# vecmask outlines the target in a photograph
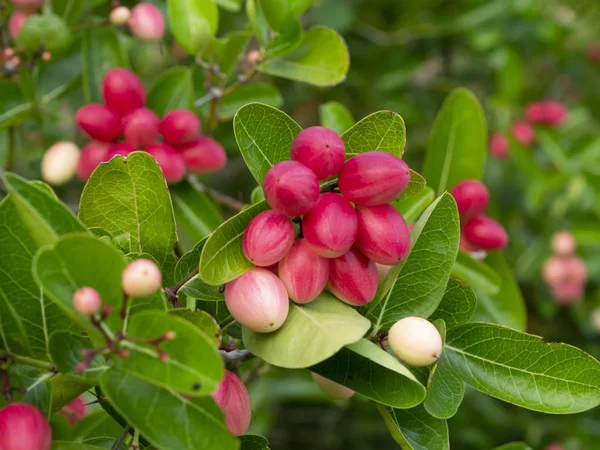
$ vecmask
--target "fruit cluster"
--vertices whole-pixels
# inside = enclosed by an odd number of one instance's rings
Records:
[[[461,236],[460,245],[462,249],[475,255],[483,250],[495,250],[503,248],[507,245],[508,241],[507,233],[501,224],[484,214],[489,202],[489,193],[485,185],[481,182],[477,180],[464,180],[453,187],[450,192],[453,196],[457,204],[457,207],[461,222]]]
[[[552,248],[555,254],[547,259],[543,267],[542,274],[542,278],[547,284],[551,291],[552,295],[559,304],[568,304],[580,301],[583,298],[587,276],[587,272],[585,264],[582,259],[575,254],[576,241],[572,234],[567,231],[561,231],[554,234],[552,241]]]

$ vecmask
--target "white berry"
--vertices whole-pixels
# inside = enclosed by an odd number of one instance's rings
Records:
[[[132,262],[123,271],[121,279],[123,291],[128,295],[134,297],[145,297],[155,293],[161,287],[162,281],[162,276],[160,270],[156,264],[150,260],[141,258]]]
[[[432,323],[422,318],[416,317],[407,317],[400,320],[393,325],[389,331],[388,336],[388,343],[394,354],[403,361],[410,365],[418,367],[427,366],[437,361],[441,354],[443,345],[441,335]]]
[[[76,144],[72,142],[63,141],[52,145],[46,152],[43,157],[41,166],[42,178],[51,185],[61,185],[67,183],[76,173],[80,156],[80,151]]]

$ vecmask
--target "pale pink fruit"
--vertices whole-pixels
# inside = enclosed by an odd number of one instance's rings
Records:
[[[125,6],[118,6],[112,10],[109,15],[109,20],[111,24],[119,26],[127,24],[131,16],[131,10]]]
[[[98,292],[94,289],[90,287],[83,287],[78,289],[75,293],[73,297],[73,301],[74,309],[79,313],[85,315],[91,315],[96,313],[100,310],[102,303],[101,298]]]
[[[390,329],[388,333],[388,344],[395,355],[400,359],[408,364],[417,367],[429,366],[438,360],[442,352],[443,344],[441,336],[439,332],[433,324],[425,319],[418,317],[405,317],[394,324]]]
[[[137,4],[131,9],[131,13],[128,24],[133,35],[142,41],[151,42],[159,40],[162,38],[165,32],[165,23],[164,18],[160,10],[155,6],[149,3],[142,2]]]
[[[74,177],[77,171],[80,155],[80,151],[76,144],[72,142],[64,141],[52,145],[46,152],[43,157],[41,165],[41,171],[43,180],[52,185],[56,186],[65,184]]]
[[[214,400],[223,412],[227,429],[233,434],[237,436],[245,434],[249,427],[252,413],[250,396],[246,387],[240,378],[232,372],[225,370],[224,377],[219,384],[216,391],[212,395]]]
[[[129,263],[123,272],[121,278],[121,282],[123,290],[128,296],[135,297],[146,297],[151,295],[158,291],[161,287],[162,281],[162,275],[160,270],[156,264],[151,260],[142,258]]]
[[[552,248],[554,252],[558,255],[563,256],[567,256],[573,254],[575,250],[576,244],[575,237],[568,231],[564,230],[555,233],[552,238]]]

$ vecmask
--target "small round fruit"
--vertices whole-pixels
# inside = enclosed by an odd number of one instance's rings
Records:
[[[221,145],[215,140],[209,137],[201,136],[191,142],[177,148],[177,150],[182,157],[187,170],[192,173],[199,174],[205,174],[217,172],[223,169],[227,163],[227,156],[225,151]]]
[[[482,182],[473,179],[469,179],[456,184],[450,191],[456,202],[459,215],[462,221],[466,221],[475,216],[484,213],[489,203],[489,193],[487,188]]]
[[[11,403],[0,410],[0,449],[5,450],[49,450],[52,442],[52,430],[44,415],[37,408],[25,403]]]
[[[23,53],[30,56],[37,55],[41,47],[55,55],[60,53],[68,48],[72,41],[73,34],[70,28],[63,18],[55,14],[46,12],[43,14],[33,14],[26,20],[21,29],[16,40],[15,45]]]
[[[388,344],[395,355],[400,359],[410,365],[418,367],[427,366],[437,361],[441,355],[443,344],[440,334],[434,325],[425,319],[418,317],[406,317],[395,323],[390,329],[388,333]]]
[[[33,14],[27,11],[16,10],[9,17],[7,26],[9,34],[13,41],[16,40],[24,24],[28,18]]]
[[[42,178],[51,185],[61,185],[66,183],[74,177],[77,171],[80,155],[80,151],[76,144],[72,142],[67,142],[63,141],[52,145],[46,152],[43,157],[41,166]]]
[[[567,278],[567,273],[564,262],[563,258],[554,256],[547,259],[544,264],[542,271],[542,278],[547,284],[551,285],[555,285],[561,282]]]
[[[351,202],[364,206],[372,206],[390,203],[407,188],[410,180],[410,171],[406,163],[394,155],[383,152],[373,151],[360,154],[351,158],[345,163],[340,172],[338,182],[341,193]]]
[[[304,216],[302,224],[303,234],[311,248],[319,255],[328,258],[333,258],[341,256],[349,250],[355,242],[358,231],[358,220],[356,212],[349,201],[339,194],[333,193],[324,193],[319,199],[315,207]]]
[[[233,435],[238,436],[246,433],[250,425],[252,412],[251,405],[251,400],[247,389],[241,379],[232,372],[225,370],[224,377],[219,384],[216,391],[211,395],[224,414],[226,427]]]
[[[100,163],[107,161],[107,157],[109,149],[111,146],[110,144],[97,141],[90,141],[81,151],[77,172],[78,177],[83,181],[87,181],[93,172]]]
[[[266,174],[263,185],[266,200],[273,210],[289,216],[300,216],[308,212],[315,207],[319,199],[320,189],[318,179],[314,172],[299,162],[293,161],[284,161],[274,165]]]
[[[312,377],[315,382],[324,394],[333,399],[338,400],[345,400],[350,398],[354,395],[354,391],[348,388],[329,379],[315,373],[311,372]]]
[[[80,108],[76,114],[76,120],[80,128],[89,136],[93,139],[103,142],[112,142],[121,134],[122,128],[120,119],[117,113],[104,105],[98,104],[89,104]]]
[[[121,278],[121,282],[123,290],[128,296],[135,297],[146,297],[152,295],[160,289],[162,282],[162,275],[160,270],[156,264],[151,260],[142,258],[129,263],[123,272]]]
[[[583,299],[585,291],[583,283],[568,280],[566,281],[562,281],[551,287],[552,294],[555,300],[560,304],[566,304],[575,303]]]
[[[100,310],[102,302],[99,293],[94,289],[90,287],[83,287],[74,292],[73,301],[74,309],[79,313],[85,315],[91,315],[96,313]]]
[[[485,250],[494,250],[504,248],[508,242],[508,236],[503,226],[495,220],[483,215],[479,215],[471,219],[463,228],[463,232],[466,239],[475,246]]]
[[[525,110],[525,116],[528,121],[532,123],[543,123],[545,120],[546,110],[544,102],[534,102],[529,104],[528,104]]]
[[[569,232],[565,230],[557,232],[553,235],[552,240],[552,248],[555,253],[560,256],[567,256],[573,254],[575,250],[576,244],[575,237]]]
[[[319,180],[323,180],[331,177],[338,173],[342,167],[344,163],[346,151],[344,143],[338,134],[333,131],[325,127],[315,126],[303,130],[296,136],[292,144],[290,155],[292,160],[302,163],[314,172]]]
[[[123,116],[130,112],[145,106],[146,100],[146,93],[143,85],[140,79],[132,72],[123,68],[114,68],[104,75],[102,86],[102,92],[105,103],[110,109]]]
[[[402,215],[390,204],[368,207],[360,206],[356,207],[358,222],[358,231],[356,241],[356,246],[363,254],[377,263],[389,265],[395,265],[405,260],[410,250],[411,239],[408,227]]]
[[[267,269],[256,267],[248,271],[225,286],[225,299],[227,307],[233,318],[246,328],[259,333],[266,333],[274,331],[281,327],[287,318],[289,307],[289,300],[285,287],[279,278]]]
[[[135,147],[147,146],[153,144],[159,136],[159,125],[160,121],[154,112],[147,108],[140,108],[123,117],[122,121],[124,137],[127,143]]]
[[[183,158],[173,148],[166,144],[158,143],[149,146],[145,148],[146,152],[153,156],[161,168],[166,180],[170,184],[174,184],[180,182],[185,176],[186,170]]]
[[[134,6],[131,11],[131,15],[128,22],[132,34],[142,41],[149,42],[153,42],[161,39],[165,32],[165,25],[164,18],[160,10],[155,6],[149,3],[142,2]]]
[[[200,121],[196,115],[192,112],[187,110],[174,110],[169,112],[165,115],[160,123],[160,131],[166,143],[175,146],[180,146],[191,142],[199,137],[201,126]]]
[[[500,159],[504,158],[508,156],[510,152],[510,148],[508,140],[505,135],[499,132],[497,132],[492,134],[489,144],[489,150],[491,154],[495,157]]]
[[[324,289],[327,283],[329,275],[329,261],[315,253],[305,239],[301,238],[296,240],[288,254],[279,263],[278,270],[278,274],[286,289],[291,300],[297,303],[302,304],[309,303],[318,297]]]
[[[587,268],[583,260],[580,257],[572,255],[564,258],[564,269],[566,274],[566,278],[569,280],[583,285],[587,279]]]
[[[544,123],[549,126],[556,127],[564,123],[567,118],[568,112],[566,106],[559,102],[551,100],[547,100],[544,104]]]
[[[137,149],[126,143],[115,143],[109,146],[105,161],[110,161],[114,157],[118,155],[121,156],[126,157],[130,154],[137,150]]]
[[[118,6],[112,10],[109,15],[109,19],[110,23],[114,25],[119,26],[127,24],[127,23],[131,16],[131,10],[125,6]]]
[[[534,129],[528,122],[519,121],[514,123],[511,127],[511,131],[514,138],[518,143],[524,146],[528,147],[532,145],[535,138]]]
[[[295,228],[292,222],[288,217],[269,210],[262,212],[253,218],[248,225],[244,233],[242,244],[245,256],[255,265],[265,267],[275,264],[287,255],[294,243]]]
[[[375,297],[378,285],[378,271],[375,263],[365,256],[357,249],[353,247],[345,254],[337,258],[329,260],[329,268],[330,266],[328,285],[329,290],[337,297],[344,302],[354,306],[362,306],[371,302]]]
[[[75,424],[85,417],[87,413],[87,409],[85,405],[85,399],[81,396],[76,398],[58,412],[68,420],[71,425]]]

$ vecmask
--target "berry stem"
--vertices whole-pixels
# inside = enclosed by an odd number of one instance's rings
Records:
[[[119,450],[124,441],[131,428],[131,427],[130,423],[126,424],[121,435],[117,441],[115,443],[112,448],[112,450]]]

